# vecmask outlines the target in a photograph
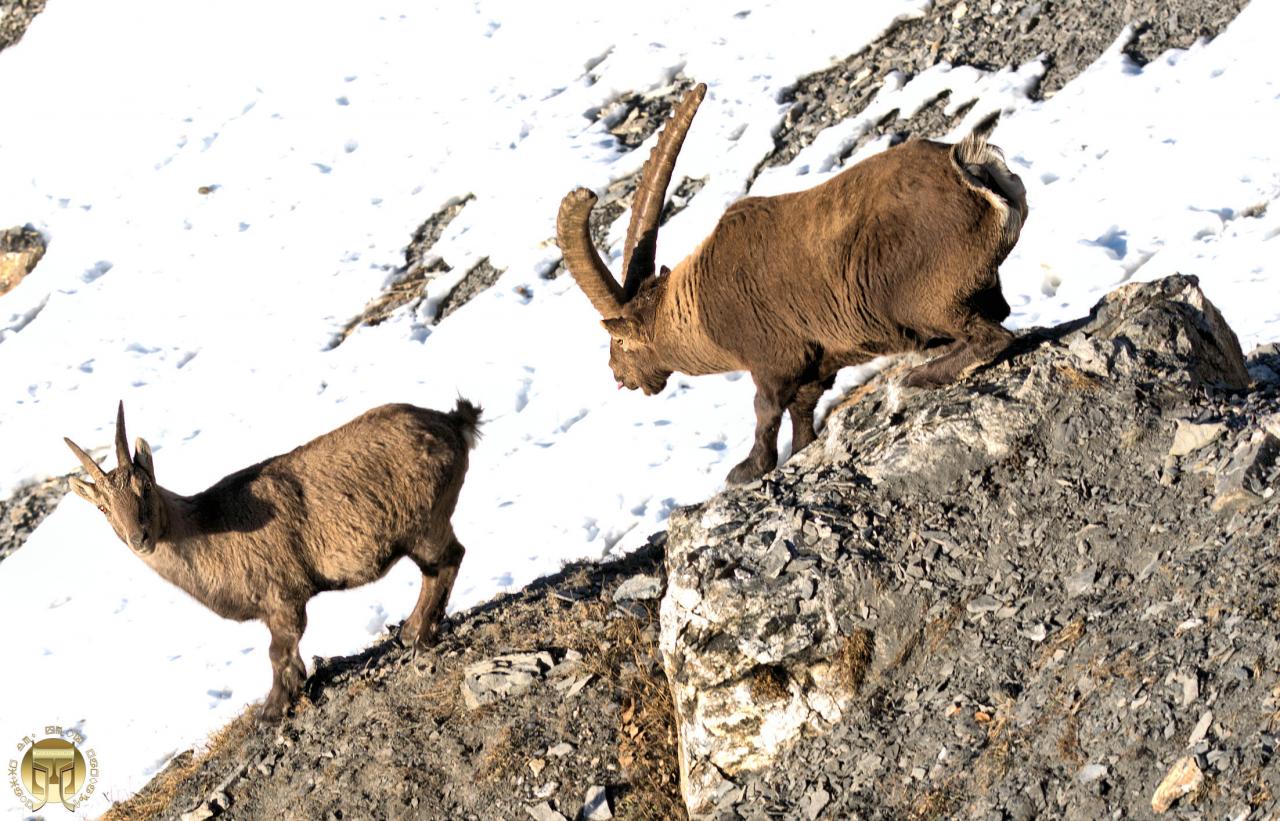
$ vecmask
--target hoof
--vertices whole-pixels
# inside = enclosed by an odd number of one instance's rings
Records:
[[[259,711],[257,718],[259,726],[266,726],[278,724],[283,718],[286,708],[282,705],[274,704],[269,700]]]
[[[810,445],[817,439],[816,434],[812,437],[799,439],[800,440],[793,440],[791,455],[793,457],[802,451]]]
[[[726,483],[730,485],[740,485],[749,483],[762,477],[768,470],[754,463],[752,460],[748,459],[734,467],[727,476]]]
[[[926,366],[920,366],[908,372],[903,381],[904,386],[915,388],[933,388],[948,384],[953,380],[941,375],[937,374]]]
[[[402,646],[415,651],[429,649],[437,644],[439,635],[439,625],[434,625],[429,628],[421,628],[411,620],[407,620],[401,628],[399,639]]]

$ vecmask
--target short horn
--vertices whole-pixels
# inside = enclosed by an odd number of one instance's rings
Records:
[[[97,463],[82,449],[78,445],[68,438],[64,437],[64,441],[71,450],[76,456],[86,471],[94,481],[101,481],[105,479],[105,474]]]
[[[118,406],[118,411],[116,425],[116,444],[117,466],[127,466],[131,461],[131,457],[127,440],[123,404],[122,399]]]
[[[579,188],[566,195],[562,201],[557,218],[557,240],[563,254],[565,264],[571,275],[599,313],[606,319],[619,317],[622,312],[622,288],[597,253],[590,234],[589,220],[591,211],[597,200],[596,195],[588,189]]]

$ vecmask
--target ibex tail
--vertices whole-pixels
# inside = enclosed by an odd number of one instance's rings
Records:
[[[480,418],[483,411],[482,407],[460,397],[457,401],[456,408],[447,415],[458,424],[469,448],[474,448],[479,435]]]
[[[1015,243],[1028,214],[1025,188],[1019,178],[1009,170],[999,148],[986,142],[1001,115],[997,110],[981,120],[968,135],[952,147],[952,159],[961,176],[969,185],[992,201],[993,205],[1007,214],[1004,227],[1004,242],[1006,251]]]

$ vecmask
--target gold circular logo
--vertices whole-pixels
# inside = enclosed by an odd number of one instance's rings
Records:
[[[53,736],[37,739],[32,736],[24,737],[17,749],[25,751],[20,761],[10,760],[8,769],[11,787],[29,810],[38,811],[48,804],[60,804],[68,810],[74,810],[94,792],[98,775],[97,759],[93,749],[84,754],[78,746],[84,738],[73,730]],[[17,788],[19,784],[25,789],[25,796]],[[45,731],[62,729],[50,727]]]

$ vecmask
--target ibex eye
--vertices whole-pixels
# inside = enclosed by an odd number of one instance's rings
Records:
[[[99,505],[98,508],[102,513],[106,514],[107,510],[105,506],[103,505]]]

